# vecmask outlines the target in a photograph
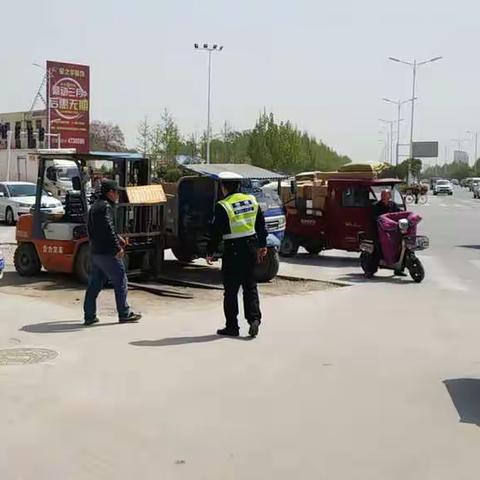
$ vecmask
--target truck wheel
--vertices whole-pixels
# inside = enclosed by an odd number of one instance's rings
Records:
[[[15,225],[15,220],[13,210],[9,207],[7,207],[5,215],[5,221],[6,225],[11,226]]]
[[[88,279],[91,268],[90,249],[89,245],[84,245],[80,247],[75,260],[74,272],[77,278],[81,283],[86,284],[88,283]]]
[[[279,268],[279,256],[277,250],[274,248],[268,248],[267,254],[263,259],[261,263],[257,264],[255,272],[255,277],[258,283],[262,283],[267,282],[271,280],[278,274]]]
[[[297,242],[293,237],[286,233],[285,232],[280,248],[280,255],[284,257],[291,257],[296,255],[298,251],[299,246]]]
[[[14,265],[17,272],[20,276],[25,277],[31,277],[39,274],[41,270],[41,263],[34,245],[30,243],[20,243],[17,248],[14,254]]]
[[[360,256],[360,261],[361,267],[364,273],[366,278],[371,278],[374,276],[378,269],[378,267],[373,265],[373,255],[370,254],[366,252],[362,252]]]
[[[195,256],[192,252],[180,245],[178,246],[172,247],[172,252],[179,262],[185,263],[189,263],[193,261],[196,257]]]

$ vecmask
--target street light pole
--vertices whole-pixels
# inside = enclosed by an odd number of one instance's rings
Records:
[[[478,131],[472,132],[474,131],[467,131],[466,133],[472,135],[475,143],[474,144],[474,166],[478,158]]]
[[[389,141],[389,159],[388,163],[390,163],[390,165],[393,165],[393,125],[397,122],[394,120],[390,120],[378,119],[382,122],[389,125],[390,126]]]
[[[210,165],[210,153],[211,131],[211,72],[212,56],[212,52],[219,52],[223,50],[223,46],[220,46],[216,44],[210,45],[205,43],[200,47],[198,43],[194,43],[194,49],[197,50],[204,51],[208,52],[208,83],[207,106],[207,140],[206,163]]]
[[[411,67],[413,72],[412,85],[412,99],[411,114],[410,137],[410,161],[408,167],[407,181],[409,184],[410,178],[410,163],[413,158],[413,145],[414,123],[415,101],[416,80],[417,68],[420,66],[440,60],[443,57],[439,56],[425,61],[419,62],[415,59],[411,62],[404,61],[394,57],[389,57],[389,60],[399,63],[405,64]]]
[[[400,136],[400,132],[401,112],[401,106],[406,103],[410,102],[414,99],[410,99],[402,101],[401,100],[395,101],[387,98],[383,98],[383,101],[393,104],[397,106],[397,129],[396,156],[396,166],[398,166],[399,162],[399,154]]]
[[[413,67],[413,71],[412,94],[411,116],[410,135],[410,154],[409,152],[410,161],[413,160],[413,144],[414,122],[415,100],[416,78],[417,62],[418,61],[414,60]],[[408,175],[410,175],[410,166],[409,164]]]

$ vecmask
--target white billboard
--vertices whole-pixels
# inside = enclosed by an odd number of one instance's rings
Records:
[[[459,150],[455,150],[454,153],[454,162],[458,162],[468,164],[469,162],[469,156],[467,152]]]

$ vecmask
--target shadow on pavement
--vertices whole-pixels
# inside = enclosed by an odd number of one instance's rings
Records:
[[[445,380],[444,383],[460,418],[460,422],[473,424],[480,426],[480,379],[462,378],[460,379],[455,379]]]
[[[199,343],[206,343],[225,339],[229,339],[247,341],[253,340],[253,337],[228,337],[216,335],[212,334],[212,335],[195,336],[177,337],[173,337],[156,340],[143,340],[130,342],[130,345],[147,347],[170,346]]]
[[[480,250],[480,245],[458,245],[455,247],[460,248],[464,248],[475,249]]]
[[[103,323],[101,322],[88,326],[89,327],[84,326],[83,322],[73,321],[63,321],[59,322],[49,322],[34,324],[26,325],[20,328],[21,331],[32,333],[57,333],[78,331],[82,330],[95,328],[104,326],[119,325],[119,322],[107,322]]]
[[[375,276],[371,278],[366,278],[363,273],[349,273],[336,278],[336,280],[345,282],[358,283],[389,283],[406,285],[408,284],[415,283],[410,279],[406,279],[405,277],[387,276]]]
[[[77,281],[73,275],[59,274],[55,274],[41,271],[37,276],[31,277],[21,277],[18,273],[11,271],[3,273],[5,274],[0,284],[0,287],[13,286],[33,286],[37,285],[39,290],[53,291],[54,290],[77,290],[85,287]]]
[[[345,257],[338,256],[316,255],[304,254],[300,253],[293,257],[281,257],[281,262],[286,264],[299,265],[315,265],[327,268],[355,267],[359,266],[359,258],[345,256]]]

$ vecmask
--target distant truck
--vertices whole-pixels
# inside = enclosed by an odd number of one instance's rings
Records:
[[[37,150],[33,149],[13,149],[10,153],[10,161],[8,161],[8,153],[5,149],[0,151],[0,181],[17,181],[37,183],[38,165],[39,156]],[[65,198],[67,192],[72,191],[72,178],[78,174],[77,167],[73,161],[61,159],[53,159],[47,161],[44,183],[44,189],[58,199],[64,202]]]

